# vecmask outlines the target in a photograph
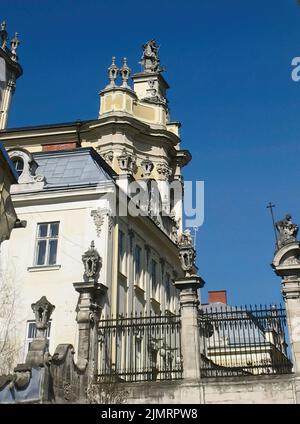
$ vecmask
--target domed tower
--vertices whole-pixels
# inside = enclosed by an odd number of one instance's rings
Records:
[[[99,137],[96,148],[118,175],[134,178],[139,181],[143,180],[148,183],[155,181],[159,189],[163,208],[170,216],[163,216],[163,221],[157,222],[174,240],[182,229],[182,179],[181,168],[190,161],[191,156],[188,150],[182,150],[179,129],[181,124],[177,121],[172,121],[170,117],[168,102],[166,95],[169,86],[163,76],[164,68],[160,65],[159,48],[155,40],[150,40],[142,46],[141,71],[132,75],[126,57],[120,67],[114,56],[108,70],[109,83],[100,93],[99,125],[110,122],[110,131]],[[169,187],[173,182],[173,187],[177,187],[177,202],[169,197],[174,195]],[[130,78],[134,84],[130,86]]]

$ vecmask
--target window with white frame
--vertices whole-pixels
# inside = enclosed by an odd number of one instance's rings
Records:
[[[26,332],[25,348],[24,361],[26,358],[26,356],[28,352],[31,342],[36,338],[37,330],[35,321],[27,321]],[[49,321],[48,326],[46,333],[46,335],[48,342],[48,346],[50,342],[51,322],[52,321]]]
[[[37,235],[35,253],[34,266],[47,266],[56,265],[57,261],[57,250],[58,242],[59,226],[59,222],[50,222],[48,223],[39,223],[37,229]]]
[[[134,267],[135,283],[138,284],[139,284],[142,270],[142,250],[140,246],[139,245],[135,245],[134,260]]]
[[[119,272],[125,274],[125,257],[126,251],[125,238],[125,234],[123,231],[119,230],[118,241],[118,264]]]
[[[155,298],[156,298],[157,292],[157,263],[153,258],[151,261],[151,277],[152,293],[152,297]]]

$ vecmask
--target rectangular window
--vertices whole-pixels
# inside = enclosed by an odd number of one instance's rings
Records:
[[[54,222],[50,223],[42,223],[38,224],[36,245],[35,266],[42,266],[55,265],[57,258],[58,232],[59,234],[59,222]]]
[[[120,272],[124,273],[124,269],[125,253],[125,235],[123,231],[119,230],[118,251],[118,267]]]
[[[142,254],[142,250],[140,246],[136,245],[135,248],[135,263],[134,261],[135,267],[135,282],[138,283],[140,279],[142,269],[141,258]]]
[[[157,263],[156,261],[152,259],[151,264],[151,274],[152,292],[152,296],[154,297],[156,296],[157,286]]]
[[[165,281],[166,299],[166,306],[169,310],[171,307],[171,285],[170,274],[168,273],[166,273]]]
[[[26,358],[26,356],[27,354],[31,343],[36,336],[37,334],[37,330],[35,321],[27,321],[26,333],[25,348],[25,353],[24,362]],[[50,320],[48,326],[46,334],[46,336],[49,344],[50,342],[51,322]]]

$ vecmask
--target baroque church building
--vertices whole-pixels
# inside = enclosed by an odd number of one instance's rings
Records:
[[[0,136],[18,174],[18,184],[12,184],[11,195],[18,219],[28,222],[25,229],[11,233],[11,239],[1,245],[1,272],[6,280],[13,282],[16,295],[15,338],[20,353],[19,361],[24,360],[31,342],[37,333],[30,305],[44,295],[55,307],[46,335],[52,350],[59,344],[68,342],[77,347],[79,335],[76,321],[78,294],[77,282],[89,280],[88,262],[83,266],[84,256],[96,258],[94,273],[103,296],[101,316],[174,315],[179,311],[178,291],[172,283],[183,275],[178,254],[178,242],[182,232],[182,169],[191,159],[190,151],[181,149],[178,121],[171,121],[166,94],[169,87],[163,76],[156,42],[152,40],[143,45],[141,62],[142,72],[132,74],[125,57],[120,67],[114,56],[108,70],[108,83],[100,93],[99,115],[96,119],[31,127],[2,129]],[[149,201],[143,206],[138,200],[131,205],[142,213],[127,213],[128,198],[133,186],[145,192]],[[14,61],[16,70],[15,77],[22,73]],[[176,187],[174,191],[169,190],[170,182]]]
[[[183,187],[182,168],[192,159],[189,151],[181,148],[178,122],[171,120],[167,97],[168,84],[164,79],[156,42],[152,39],[142,46],[141,72],[132,74],[126,59],[119,64],[114,56],[109,67],[107,84],[100,93],[100,107],[97,119],[20,128],[7,128],[8,113],[17,78],[23,74],[16,55],[19,42],[17,33],[9,43],[5,22],[0,29],[0,290],[0,403],[174,403],[300,403],[300,344],[299,331],[300,303],[300,243],[297,239],[298,228],[289,215],[274,225],[277,236],[272,268],[281,279],[283,297],[286,306],[235,307],[228,305],[225,291],[209,292],[209,304],[202,304],[199,293],[204,284],[195,264],[196,253],[190,231],[183,229]]]

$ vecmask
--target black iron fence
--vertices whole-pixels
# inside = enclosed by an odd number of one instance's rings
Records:
[[[181,323],[179,315],[169,315],[165,316],[157,315],[150,315],[148,316],[138,316],[109,318],[100,321],[99,325],[98,342],[99,363],[98,364],[98,380],[109,381],[123,381],[127,382],[140,381],[171,380],[182,378],[182,364],[180,342],[180,333]]]
[[[289,358],[287,341],[286,320],[286,310],[281,306],[232,307],[227,305],[216,304],[214,305],[203,305],[199,315],[199,323],[201,338],[201,377],[236,376],[243,376],[267,374],[283,374],[292,372],[292,364]]]

